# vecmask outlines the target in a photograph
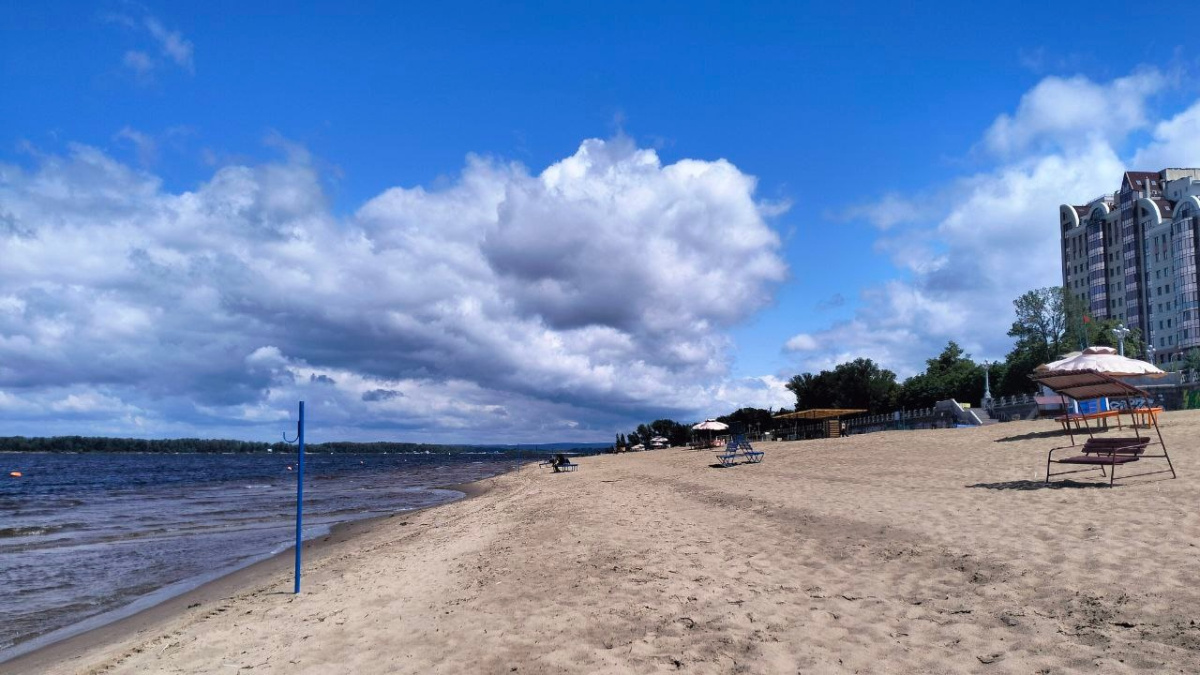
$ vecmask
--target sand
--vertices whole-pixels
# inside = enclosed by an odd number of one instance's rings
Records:
[[[1180,477],[1143,473],[1167,468],[1161,459],[1126,466],[1114,490],[1097,473],[1046,488],[1043,483],[1046,450],[1063,439],[1052,422],[1014,422],[977,429],[889,432],[820,441],[758,444],[767,454],[763,464],[714,469],[712,452],[680,449],[582,459],[575,473],[556,474],[532,468],[486,481],[490,489],[481,496],[421,512],[384,519],[309,556],[303,595],[291,596],[291,577],[280,568],[242,580],[241,586],[99,641],[62,645],[52,660],[22,659],[0,669],[76,673],[840,673],[931,673],[1200,672],[1200,411],[1164,414],[1161,427]]]

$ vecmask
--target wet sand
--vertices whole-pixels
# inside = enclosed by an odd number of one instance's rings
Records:
[[[3,672],[164,673],[427,673],[694,672],[703,673],[916,672],[931,673],[1200,672],[1200,411],[1164,414],[1161,427],[1180,478],[1171,480],[1163,460],[1146,459],[1121,469],[1115,490],[1096,472],[1047,487],[1043,483],[1046,449],[1066,441],[1052,422],[1016,422],[975,429],[891,432],[820,441],[760,444],[765,463],[716,469],[711,451],[672,450],[580,459],[578,472],[561,474],[530,468],[483,482],[493,489],[473,499],[359,525],[324,542],[307,557],[304,594],[293,597],[286,555],[120,624],[0,666]]]

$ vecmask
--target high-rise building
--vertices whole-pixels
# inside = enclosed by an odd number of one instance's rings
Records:
[[[1061,255],[1064,287],[1082,301],[1093,319],[1115,319],[1140,330],[1158,363],[1181,359],[1191,349],[1200,347],[1200,304],[1197,259],[1200,249],[1200,169],[1166,169],[1156,172],[1125,172],[1118,191],[1100,196],[1081,206],[1065,204],[1060,207]]]

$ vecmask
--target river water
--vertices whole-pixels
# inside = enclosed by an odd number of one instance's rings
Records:
[[[99,454],[13,453],[0,457],[0,661],[106,621],[199,584],[283,550],[295,540],[296,454]],[[462,497],[460,492],[438,488],[478,480],[514,468],[514,456],[500,451],[471,454],[311,454],[305,456],[305,539],[321,535],[336,523],[443,503]]]

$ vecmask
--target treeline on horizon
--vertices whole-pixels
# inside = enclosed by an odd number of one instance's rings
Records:
[[[938,401],[951,399],[977,406],[982,401],[985,385],[985,367],[989,373],[991,393],[994,397],[1036,393],[1036,386],[1029,376],[1037,366],[1058,359],[1062,354],[1090,346],[1118,346],[1113,330],[1119,323],[1116,319],[1096,320],[1089,316],[1082,302],[1063,287],[1049,287],[1027,291],[1013,302],[1016,317],[1007,334],[1016,341],[1004,361],[984,365],[973,360],[955,341],[949,341],[940,354],[926,361],[926,370],[899,382],[895,373],[867,358],[858,358],[817,373],[803,373],[792,377],[786,386],[796,396],[795,410],[833,408],[866,410],[869,415],[933,407]],[[758,433],[791,426],[793,422],[774,418],[783,411],[744,408],[715,419],[729,425],[731,433]],[[686,443],[691,428],[671,420],[658,420],[616,438],[616,446],[643,443],[654,435],[670,438],[673,445]],[[1124,341],[1126,356],[1147,359],[1145,343],[1139,329],[1131,329]],[[1200,371],[1200,350],[1192,350],[1184,360],[1161,366],[1167,370],[1186,368]]]
[[[200,453],[219,454],[236,453],[295,452],[297,445],[280,442],[273,443],[219,439],[184,438],[180,439],[144,439],[76,436],[36,437],[0,437],[0,452],[123,453]],[[567,448],[567,444],[550,444],[546,446],[468,445],[454,445],[396,442],[339,442],[305,443],[306,453],[368,454],[373,453],[458,453],[488,451],[546,452],[552,450],[556,452],[573,453],[594,451],[596,443]]]

